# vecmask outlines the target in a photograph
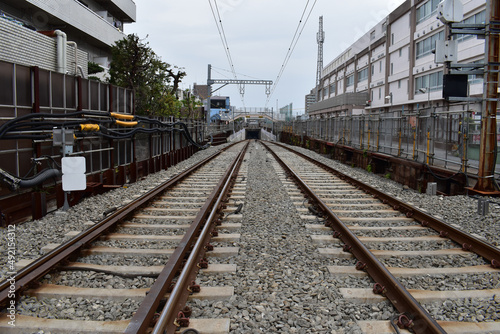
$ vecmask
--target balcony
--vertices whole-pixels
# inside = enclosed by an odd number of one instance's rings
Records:
[[[99,48],[111,46],[116,41],[121,39],[126,36],[112,24],[95,12],[86,7],[76,0],[59,1],[57,0],[4,0],[5,3],[14,9],[22,11],[27,17],[34,17],[33,25],[39,30],[50,30],[59,29],[68,34],[68,39],[73,40],[82,40],[89,44]],[[109,6],[111,3],[123,5],[124,11],[134,7],[133,15],[135,19],[135,4],[130,0],[107,0]]]
[[[101,6],[107,10],[115,17],[121,21],[125,23],[131,23],[136,21],[136,4],[131,0],[96,0]]]
[[[68,38],[72,38],[72,34],[79,38],[88,39],[88,35],[98,42],[110,46],[116,41],[122,39],[125,35],[110,23],[100,16],[77,1],[66,1],[62,3],[56,0],[27,0],[31,5],[46,12],[49,15],[48,20],[50,25],[57,26],[62,23],[68,27],[61,29],[68,34]]]

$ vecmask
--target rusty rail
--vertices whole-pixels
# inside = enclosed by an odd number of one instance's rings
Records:
[[[471,251],[481,256],[486,259],[496,268],[500,268],[500,249],[461,230],[440,220],[425,212],[396,198],[384,193],[373,187],[347,175],[327,165],[313,159],[301,153],[291,149],[279,143],[274,143],[277,145],[295,153],[307,160],[328,171],[354,186],[359,188],[372,195],[386,204],[414,219],[426,227],[432,228],[439,233],[441,237],[446,237],[461,245],[465,251]]]
[[[441,334],[446,333],[444,330],[432,317],[413,297],[406,289],[350,230],[346,227],[338,217],[290,167],[282,160],[265,143],[264,145],[280,164],[296,181],[300,187],[321,209],[323,213],[327,215],[330,225],[337,232],[337,236],[345,243],[344,250],[352,253],[359,261],[356,267],[360,270],[365,270],[382,289],[383,293],[391,302],[399,312],[411,315],[412,330],[416,333],[429,334]]]
[[[179,311],[183,308],[190,292],[188,288],[197,273],[196,267],[205,254],[205,247],[209,240],[214,227],[214,223],[223,201],[226,196],[231,184],[233,183],[248,146],[248,141],[244,148],[232,162],[219,182],[210,195],[181,241],[179,246],[175,250],[135,314],[125,332],[130,334],[135,333],[146,333],[151,324],[158,307],[177,276],[178,278],[157,322],[152,333],[173,333],[177,327],[175,321]],[[187,258],[186,264],[182,262]]]
[[[123,219],[127,217],[141,206],[145,204],[153,198],[179,182],[204,165],[219,155],[222,151],[215,153],[184,171],[178,174],[171,179],[162,184],[123,207],[104,219],[33,262],[27,266],[18,271],[15,277],[15,290],[16,296],[31,284],[57,266],[63,261],[82,248],[96,239]],[[4,280],[0,285],[0,305],[4,305],[9,300],[8,296],[15,291],[10,290],[10,281]],[[232,145],[225,148],[228,149]]]

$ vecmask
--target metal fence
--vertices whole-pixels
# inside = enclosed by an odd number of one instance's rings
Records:
[[[395,110],[388,112],[377,112],[368,114],[352,116],[338,116],[329,118],[311,119],[303,121],[281,122],[276,125],[279,132],[288,132],[299,136],[323,140],[329,142],[348,146],[363,150],[382,153],[445,168],[464,172],[477,173],[479,161],[479,153],[481,116],[472,111],[441,111],[427,108],[411,112],[403,110]],[[496,174],[500,174],[500,157],[497,157]],[[500,144],[500,134],[496,140]]]
[[[134,97],[132,91],[100,82],[30,67],[0,61],[0,126],[10,121],[29,114],[37,114],[64,115],[77,112],[91,112],[94,119],[104,118],[109,119],[111,111],[122,114],[133,114]],[[158,133],[137,134],[129,138],[121,139],[111,139],[96,135],[75,138],[71,152],[66,152],[68,156],[82,156],[86,158],[86,172],[88,179],[110,185],[122,184],[137,176],[144,175],[165,168],[186,158],[196,151],[180,131]],[[61,147],[53,145],[53,141],[50,137],[46,139],[0,139],[0,169],[18,178],[29,178],[44,168],[51,167],[53,162],[59,163],[62,156]],[[160,117],[156,119],[167,124],[181,121],[186,124],[190,136],[195,141],[202,142],[209,131],[205,122]],[[8,212],[14,198],[30,192],[30,189],[14,193],[0,183],[0,212]],[[66,122],[79,122],[80,118],[73,115],[61,118]],[[53,131],[46,130],[30,131],[32,135],[48,134]],[[110,124],[109,128],[118,131],[130,130]],[[145,124],[150,128],[158,125]],[[54,187],[47,193],[54,193]],[[178,131],[183,129],[177,124]],[[17,135],[13,131],[9,135]]]

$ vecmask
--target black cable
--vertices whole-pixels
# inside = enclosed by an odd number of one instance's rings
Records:
[[[43,155],[39,157],[41,158],[45,158],[52,162],[56,167],[60,169],[62,168],[61,165],[58,164],[54,158],[48,155]],[[53,165],[52,168],[54,168]]]
[[[38,118],[42,119],[47,118],[63,118],[80,117],[85,115],[96,116],[111,116],[93,112],[76,112],[65,114],[31,114],[19,117],[8,122],[0,127],[0,139],[20,139],[43,140],[50,138],[52,134],[7,134],[8,132],[17,131],[51,130],[55,127],[70,128],[79,128],[81,124],[98,123],[103,131],[102,136],[111,139],[122,139],[131,138],[137,133],[172,132],[170,131],[182,132],[187,141],[193,145],[201,149],[205,149],[213,142],[213,137],[208,145],[201,145],[195,142],[189,134],[189,130],[186,124],[182,122],[166,123],[160,121],[139,116],[134,116],[134,120],[140,123],[155,125],[160,126],[157,128],[136,128],[132,130],[125,131],[121,130],[110,130],[101,124],[114,124],[115,120],[103,119],[85,119],[66,122],[61,123],[50,121],[27,122],[21,123],[23,121]],[[182,129],[174,128],[179,125]]]
[[[450,180],[459,175],[464,174],[465,176],[465,173],[460,170],[460,171],[453,175],[449,177],[445,178],[437,176],[432,170],[428,164],[424,164],[432,175],[434,177],[439,180],[446,181]]]
[[[18,117],[7,122],[0,126],[0,138],[2,138],[5,133],[5,129],[10,127],[11,125],[24,120],[36,118],[67,118],[78,117],[83,115],[98,116],[102,117],[103,116],[110,116],[103,113],[95,112],[79,111],[81,112],[76,112],[64,114],[57,114],[37,113],[29,114],[22,116]]]
[[[397,324],[396,324],[398,320],[399,316],[400,315],[395,315],[391,317],[390,322],[393,328],[397,334],[398,334],[402,333],[400,332],[398,327]],[[396,319],[396,323],[395,322]]]

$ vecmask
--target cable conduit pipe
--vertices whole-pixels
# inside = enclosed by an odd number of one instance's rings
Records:
[[[56,37],[57,55],[57,72],[65,74],[66,72],[67,63],[66,58],[66,53],[67,35],[63,32],[60,30],[56,30],[53,32]]]
[[[47,180],[53,178],[59,177],[63,174],[60,170],[51,168],[52,169],[46,169],[34,176],[29,178],[20,178],[13,176],[9,173],[1,169],[0,170],[0,179],[7,183],[9,187],[12,191],[16,191],[20,188],[28,188],[36,186],[41,184]]]

